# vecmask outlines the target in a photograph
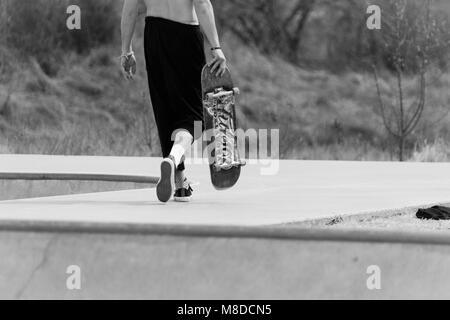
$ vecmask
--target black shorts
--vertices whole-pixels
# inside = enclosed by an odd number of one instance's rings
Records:
[[[145,54],[150,94],[162,149],[163,157],[167,157],[170,153],[173,144],[172,133],[178,129],[184,129],[190,132],[195,139],[199,138],[198,133],[194,129],[194,122],[200,123],[200,128],[203,129],[203,117],[201,83],[201,71],[206,62],[204,50],[204,38],[199,26],[181,23],[158,17],[146,17],[144,42]]]

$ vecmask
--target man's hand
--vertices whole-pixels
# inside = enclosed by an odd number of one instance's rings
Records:
[[[225,55],[221,49],[214,49],[212,52],[213,56],[213,60],[207,65],[211,67],[211,73],[216,73],[216,76],[220,76],[220,77],[225,73],[227,66]]]
[[[128,53],[130,54],[122,55],[121,58],[121,64],[123,73],[126,79],[132,80],[136,72],[136,61],[135,57],[133,53]]]

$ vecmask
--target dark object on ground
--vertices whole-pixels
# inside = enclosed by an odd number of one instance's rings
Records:
[[[433,206],[433,207],[426,209],[419,209],[416,214],[416,217],[420,219],[433,220],[450,220],[450,209],[449,207],[439,206]]]

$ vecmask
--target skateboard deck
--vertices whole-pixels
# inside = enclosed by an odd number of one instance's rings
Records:
[[[217,77],[215,73],[211,73],[211,68],[206,65],[203,69],[201,78],[202,90],[204,124],[208,139],[212,140],[207,144],[207,148],[211,180],[214,187],[219,190],[228,189],[235,185],[240,176],[241,168],[246,163],[240,160],[236,133],[235,135],[236,125],[235,98],[239,93],[239,89],[235,88],[228,68],[223,76]]]

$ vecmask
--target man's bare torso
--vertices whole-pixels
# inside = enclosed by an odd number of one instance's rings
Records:
[[[147,8],[147,16],[151,16],[164,18],[183,23],[197,25],[199,22],[193,4],[193,0],[142,0],[145,4]]]

